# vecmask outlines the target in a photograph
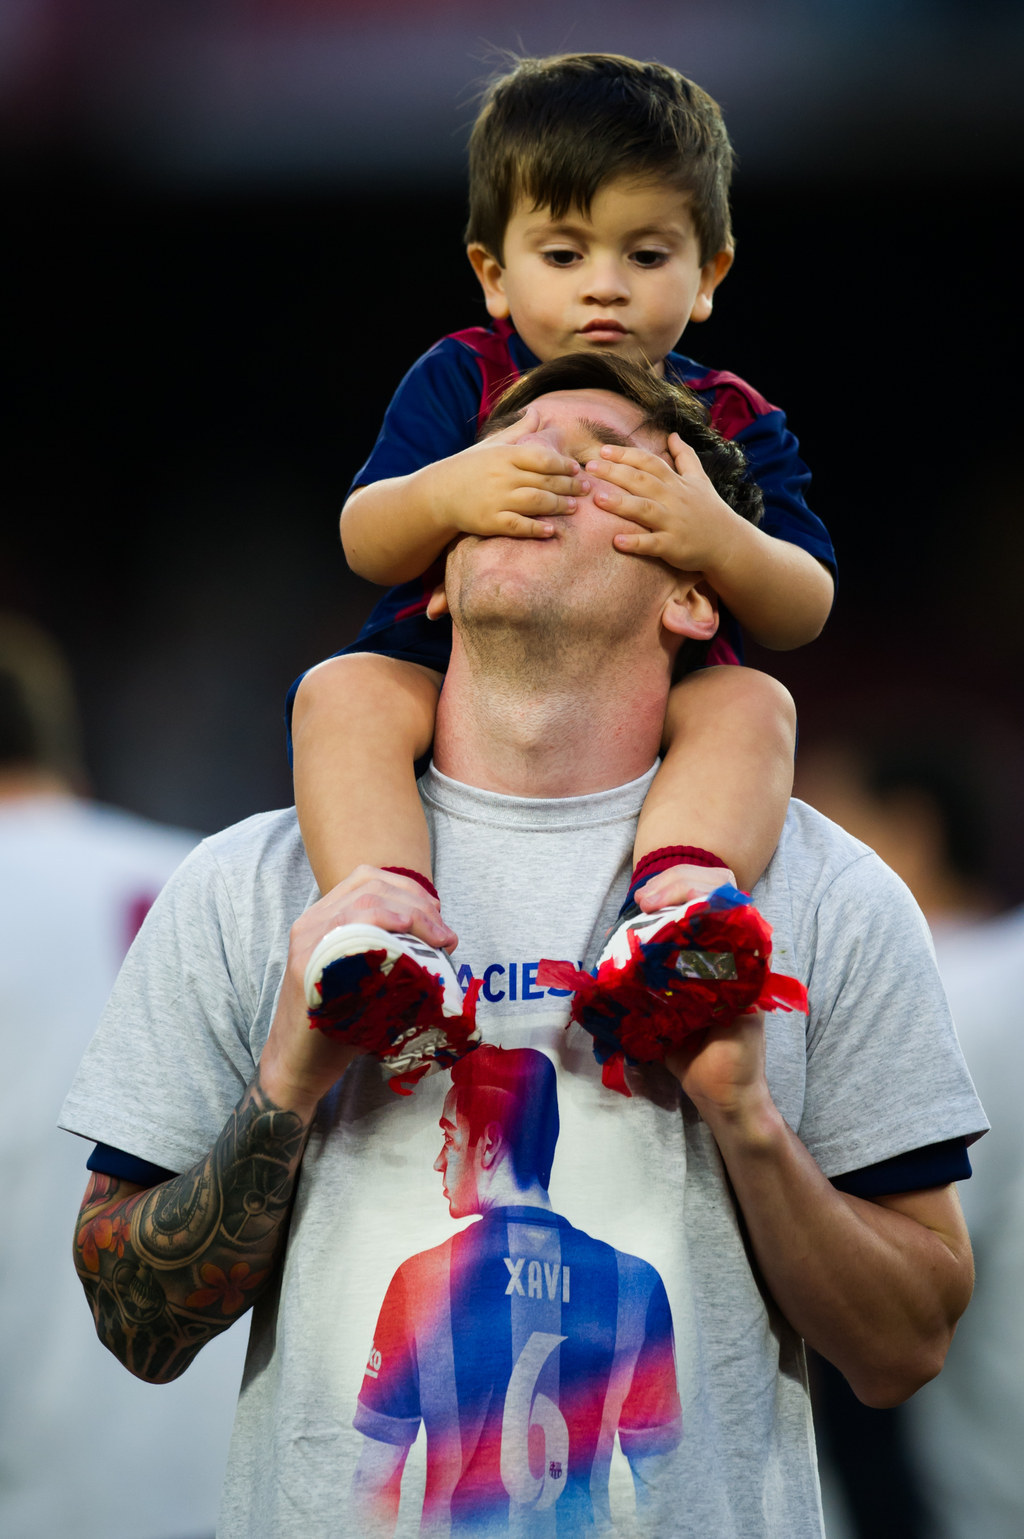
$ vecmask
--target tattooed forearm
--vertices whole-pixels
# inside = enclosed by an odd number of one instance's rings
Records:
[[[75,1243],[76,1267],[92,1307],[100,1340],[135,1374],[151,1381],[167,1381],[181,1374],[202,1346],[247,1310],[269,1282],[284,1245],[297,1174],[309,1127],[298,1115],[273,1106],[256,1082],[247,1090],[207,1158],[178,1177],[145,1191],[102,1175],[93,1176],[81,1208]]]

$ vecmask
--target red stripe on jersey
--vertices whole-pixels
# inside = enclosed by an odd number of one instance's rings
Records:
[[[690,388],[697,392],[714,392],[711,408],[711,424],[726,438],[733,439],[758,417],[769,414],[778,410],[740,377],[729,371],[711,370],[699,378],[688,381]]]
[[[509,339],[514,334],[511,322],[506,319],[495,321],[493,329],[475,327],[451,334],[451,339],[464,344],[474,355],[481,375],[481,402],[477,428],[481,428],[500,396],[519,376],[520,372],[512,359],[509,347]]]

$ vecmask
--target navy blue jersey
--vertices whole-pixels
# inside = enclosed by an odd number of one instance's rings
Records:
[[[664,1285],[654,1267],[584,1233],[550,1210],[527,1206],[496,1208],[449,1240],[404,1262],[394,1275],[382,1306],[353,1424],[370,1439],[395,1445],[411,1445],[423,1423],[427,1438],[427,1479],[423,1521],[450,1521],[452,1531],[534,1533],[550,1534],[588,1532],[606,1512],[608,1469],[616,1436],[630,1461],[672,1452],[682,1437],[671,1315]]]
[[[539,361],[506,320],[447,335],[417,361],[403,378],[390,404],[372,453],[353,479],[352,488],[407,474],[469,447],[502,390]],[[806,504],[805,493],[811,477],[783,414],[736,374],[706,367],[674,351],[665,360],[667,378],[690,387],[707,405],[714,428],[741,446],[764,497],[763,530],[772,536],[802,547],[836,573],[835,555],[827,530]],[[428,621],[425,607],[442,574],[440,561],[420,577],[389,589],[376,605],[355,641],[341,652],[378,652],[445,671],[451,646],[450,619]],[[709,662],[737,662],[743,657],[740,630],[723,608],[721,630],[709,654]],[[289,718],[297,680],[288,697]]]

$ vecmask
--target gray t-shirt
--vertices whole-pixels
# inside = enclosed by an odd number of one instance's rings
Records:
[[[566,1024],[569,999],[536,983],[543,957],[594,965],[627,886],[635,819],[651,776],[599,794],[563,800],[517,799],[471,789],[430,771],[421,784],[445,915],[461,937],[455,964],[483,983],[477,1014],[487,1042],[537,1050],[555,1063],[560,1124],[545,1221],[512,1209],[489,1220],[451,1218],[441,1193],[439,1120],[450,1076],[428,1077],[409,1099],[393,1094],[375,1062],[361,1059],[322,1104],[306,1151],[279,1285],[256,1306],[219,1531],[222,1539],[362,1539],[368,1525],[353,1506],[353,1481],[387,1442],[411,1446],[403,1477],[397,1533],[548,1536],[592,1532],[726,1539],[820,1539],[821,1517],[802,1344],[761,1289],[713,1137],[664,1069],[631,1076],[631,1099],[604,1088],[587,1033]],[[774,968],[807,983],[811,1016],[777,1013],[766,1018],[768,1077],[776,1104],[830,1177],[945,1139],[978,1134],[986,1124],[957,1045],[922,917],[903,885],[869,850],[796,801],[776,854],[754,897],[774,931]],[[272,1019],[293,918],[317,897],[292,811],[258,816],[203,843],[172,883],[139,937],[62,1112],[62,1126],[172,1169],[183,1169],[206,1153],[255,1069]],[[497,1412],[465,1385],[455,1323],[476,1303],[489,1341],[511,1341]],[[674,1359],[678,1397],[664,1386],[666,1352]],[[491,1283],[465,1293],[475,1266]],[[608,1339],[603,1379],[593,1364]],[[380,1343],[403,1358],[399,1373]]]

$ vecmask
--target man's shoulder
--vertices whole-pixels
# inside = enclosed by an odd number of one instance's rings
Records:
[[[852,903],[871,893],[887,902],[916,906],[904,883],[869,846],[808,804],[794,797],[790,802],[782,835],[764,880],[772,891],[783,883],[797,906],[803,904],[816,907],[830,896]]]
[[[307,888],[312,878],[294,807],[254,814],[202,840],[182,868],[182,874],[195,880],[205,880],[210,868],[214,868],[229,887],[245,885],[259,877],[261,889],[274,884],[285,891],[294,884],[301,890]],[[265,880],[272,876],[272,884]]]
[[[790,800],[780,845],[785,849],[791,842],[794,850],[810,847],[829,853],[835,860],[845,860],[867,853],[873,853],[867,845],[810,804],[794,796]]]

